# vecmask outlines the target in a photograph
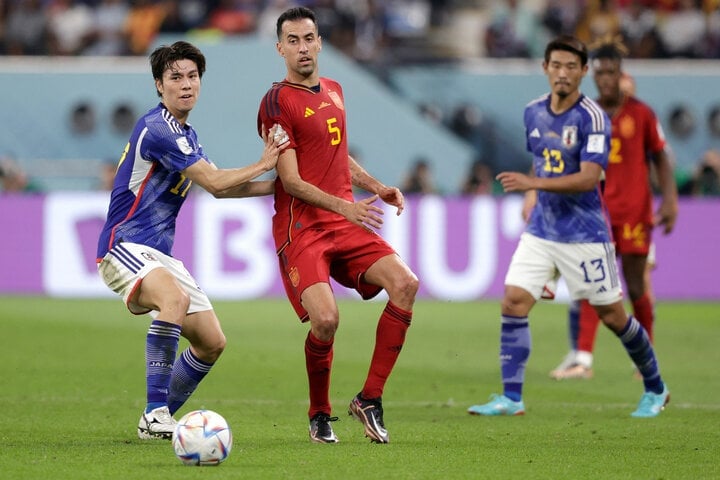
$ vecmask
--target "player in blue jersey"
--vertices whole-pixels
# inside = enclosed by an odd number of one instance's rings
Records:
[[[522,396],[525,368],[530,352],[529,312],[540,297],[547,282],[558,275],[564,276],[572,299],[587,299],[602,320],[618,337],[643,377],[645,391],[632,417],[656,417],[669,400],[669,391],[661,378],[653,348],[645,331],[636,319],[625,312],[608,219],[599,189],[600,178],[607,165],[611,133],[609,118],[595,102],[580,92],[580,84],[587,71],[587,50],[584,44],[573,37],[563,36],[547,44],[543,66],[551,88],[551,92],[527,104],[524,115],[527,148],[534,158],[531,176],[516,172],[502,172],[497,177],[506,192],[530,192],[537,195],[537,202],[511,261],[505,280],[505,292],[501,308],[501,329],[500,354],[503,395],[491,395],[489,403],[469,407],[468,413],[479,415],[521,415],[526,412]]]
[[[288,139],[276,125],[262,136],[266,146],[259,161],[243,168],[219,169],[206,157],[188,117],[198,98],[205,66],[205,57],[194,45],[180,41],[171,45],[158,47],[149,57],[160,103],[139,119],[117,166],[106,223],[100,235],[97,253],[98,270],[103,280],[111,290],[120,295],[133,315],[149,313],[153,319],[146,338],[146,370],[147,404],[138,424],[138,437],[143,438],[171,438],[175,423],[171,415],[180,408],[209,371],[225,347],[226,340],[210,301],[180,261],[171,256],[176,218],[192,185],[197,184],[216,197],[244,197],[271,194],[274,190],[272,181],[250,181],[273,168]],[[176,357],[180,335],[189,341],[190,347]]]

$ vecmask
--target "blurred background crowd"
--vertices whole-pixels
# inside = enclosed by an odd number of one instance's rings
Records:
[[[563,33],[574,34],[587,43],[604,36],[621,36],[630,51],[629,58],[720,58],[720,2],[716,0],[364,0],[309,0],[303,1],[269,0],[0,0],[0,53],[11,55],[144,55],[156,34],[201,31],[209,34],[240,35],[255,33],[273,35],[277,14],[291,5],[304,4],[317,11],[322,37],[358,61],[367,63],[449,61],[470,56],[501,58],[508,57],[539,57],[548,38]]]

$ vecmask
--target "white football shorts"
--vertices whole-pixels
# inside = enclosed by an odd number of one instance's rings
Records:
[[[142,280],[148,273],[157,268],[166,268],[179,282],[190,298],[190,304],[187,314],[209,310],[213,308],[207,295],[202,291],[193,277],[187,270],[182,262],[153,248],[135,243],[121,242],[110,250],[98,265],[98,270],[103,281],[110,289],[122,297],[129,311],[138,315],[148,313],[155,319],[159,312],[133,303],[129,299],[141,284]]]
[[[519,287],[525,289],[537,300],[541,298],[546,284],[560,275],[564,277],[571,300],[587,299],[592,305],[609,305],[622,299],[622,288],[619,278],[614,245],[610,243],[563,243],[541,239],[526,232],[521,235],[519,244],[513,255],[505,280],[505,284]]]

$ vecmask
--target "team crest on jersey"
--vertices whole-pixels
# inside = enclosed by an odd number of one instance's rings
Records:
[[[344,110],[344,106],[342,100],[337,92],[333,91],[328,91],[328,95],[331,99],[335,105],[335,106],[341,110]]]
[[[299,284],[300,279],[299,277],[299,273],[297,267],[293,266],[289,271],[288,273],[289,279],[293,287],[297,287]]]
[[[189,143],[187,138],[185,137],[180,137],[176,139],[176,143],[178,146],[181,152],[185,154],[185,155],[189,155],[193,150]]]
[[[562,137],[561,135],[563,145],[567,148],[573,148],[577,143],[578,139],[577,130],[578,132],[577,126],[564,126],[562,132]]]
[[[632,138],[635,134],[635,122],[633,118],[626,115],[621,118],[618,123],[619,127],[619,133],[621,137],[626,138]]]

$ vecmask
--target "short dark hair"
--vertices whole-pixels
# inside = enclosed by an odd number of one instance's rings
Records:
[[[282,40],[282,27],[284,22],[305,19],[310,19],[315,25],[317,28],[317,21],[315,13],[310,9],[306,7],[295,7],[287,10],[280,15],[277,21],[276,30],[278,40]]]
[[[627,51],[624,46],[613,43],[607,43],[599,46],[599,47],[592,51],[591,56],[594,59],[607,59],[615,61],[621,62]]]
[[[186,59],[192,61],[196,64],[200,78],[203,76],[206,66],[205,56],[196,46],[184,41],[178,41],[169,46],[163,45],[155,49],[150,56],[150,63],[154,80],[161,80],[165,70],[172,67],[177,61]],[[162,96],[158,90],[158,96]]]
[[[582,67],[586,65],[588,60],[588,52],[587,48],[583,42],[572,36],[568,35],[563,35],[553,40],[547,45],[544,58],[547,64],[550,60],[551,52],[558,50],[562,50],[570,52],[576,55],[580,58]]]

